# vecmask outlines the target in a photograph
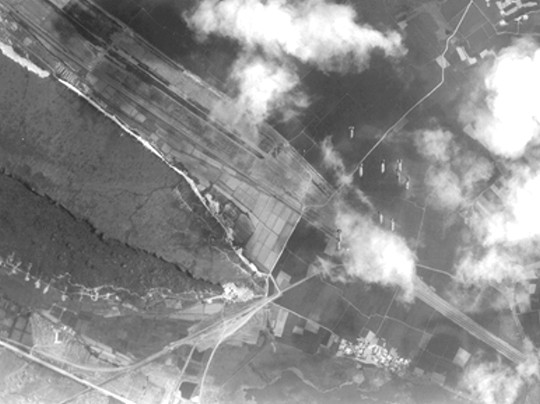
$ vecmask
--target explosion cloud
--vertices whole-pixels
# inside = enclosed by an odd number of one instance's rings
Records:
[[[249,110],[257,122],[265,120],[274,109],[278,109],[283,106],[306,105],[307,99],[301,92],[291,93],[299,85],[299,78],[293,69],[284,68],[276,63],[270,62],[261,57],[252,57],[245,55],[236,61],[232,69],[231,78],[235,83],[239,93],[236,102],[238,111]]]
[[[415,256],[401,237],[377,226],[371,218],[354,211],[342,203],[337,212],[335,224],[342,231],[343,243],[341,254],[344,271],[339,271],[327,262],[321,261],[324,273],[334,280],[345,282],[351,279],[361,279],[366,282],[379,284],[384,286],[400,288],[402,301],[411,302],[414,297]]]
[[[430,162],[430,166],[426,173],[425,182],[430,192],[429,202],[435,207],[444,210],[454,210],[466,204],[475,194],[481,184],[486,182],[493,174],[494,168],[491,162],[485,158],[461,147],[456,141],[453,134],[449,131],[436,126],[435,128],[416,131],[413,135],[414,143],[419,153]]]
[[[353,180],[353,174],[347,173],[345,165],[342,158],[338,152],[334,147],[330,135],[323,140],[321,144],[322,162],[323,167],[327,169],[331,170],[334,176],[337,180],[338,185],[350,185]]]

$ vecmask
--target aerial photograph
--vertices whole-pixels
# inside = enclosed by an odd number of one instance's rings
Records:
[[[0,404],[540,404],[540,0],[0,0]]]

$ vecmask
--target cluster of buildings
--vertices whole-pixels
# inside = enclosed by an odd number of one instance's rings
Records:
[[[515,20],[528,19],[528,13],[540,10],[540,4],[538,1],[508,0],[499,0],[495,2],[504,21]]]
[[[379,341],[373,332],[369,331],[365,338],[358,338],[356,343],[343,339],[340,342],[336,355],[351,358],[362,363],[370,363],[388,370],[393,373],[403,373],[410,364],[410,360],[399,357],[395,348],[387,350],[385,341],[380,346]]]

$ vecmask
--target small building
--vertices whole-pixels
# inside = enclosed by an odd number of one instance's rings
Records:
[[[279,308],[278,311],[277,315],[273,328],[273,332],[276,337],[280,337],[282,336],[289,313],[287,310]]]
[[[431,381],[442,385],[446,381],[446,377],[444,374],[436,373],[438,372],[433,372],[430,377]]]
[[[276,282],[279,288],[282,289],[286,288],[290,283],[291,277],[292,276],[288,274],[283,271],[280,271],[276,278]]]
[[[319,332],[320,326],[320,325],[315,322],[311,320],[307,320],[305,327],[305,330],[312,333],[316,334]]]
[[[473,65],[477,63],[477,59],[475,57],[471,57],[467,52],[465,48],[461,46],[456,46],[456,50],[461,61],[466,63],[469,65]]]
[[[471,355],[469,352],[464,349],[460,347],[457,352],[455,356],[454,355],[453,363],[463,368],[467,363]]]

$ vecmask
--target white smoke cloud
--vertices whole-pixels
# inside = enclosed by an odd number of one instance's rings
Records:
[[[421,130],[413,133],[414,144],[419,153],[431,164],[426,173],[425,184],[430,191],[429,202],[436,207],[445,210],[454,210],[468,202],[476,193],[480,185],[485,184],[493,174],[494,170],[492,163],[485,158],[465,149],[457,143],[452,133],[439,127]]]
[[[326,72],[334,72],[360,71],[368,67],[371,51],[379,48],[386,56],[395,57],[402,56],[405,52],[400,34],[394,31],[383,33],[366,24],[357,24],[358,17],[354,8],[348,5],[330,3],[325,0],[309,0],[292,2],[285,0],[266,1],[262,0],[205,0],[188,18],[188,23],[201,35],[217,34],[238,40],[247,49],[261,48],[268,54],[279,58],[286,54],[313,65]]]
[[[323,167],[327,169],[331,170],[337,181],[338,185],[350,185],[353,180],[353,173],[347,173],[345,165],[343,160],[341,156],[337,150],[335,150],[332,140],[333,139],[329,136],[325,138],[321,144],[322,162]]]
[[[342,247],[340,254],[343,264],[342,270],[327,262],[321,261],[323,272],[333,279],[345,282],[351,279],[359,278],[369,283],[374,283],[391,287],[396,286],[400,288],[402,301],[411,302],[414,296],[415,256],[401,237],[396,234],[383,229],[377,226],[370,217],[358,213],[342,204],[338,209],[335,223],[342,233]]]
[[[438,167],[430,167],[426,173],[425,184],[432,192],[430,195],[430,202],[436,205],[436,207],[449,210],[453,210],[460,206],[465,200],[462,190],[462,185],[458,176],[446,166],[440,166]]]
[[[521,156],[529,146],[538,145],[540,130],[540,74],[540,52],[532,40],[522,39],[500,52],[484,80],[484,87],[473,93],[471,97],[460,112],[463,122],[470,125],[468,132],[494,153],[503,157],[515,159]]]
[[[520,165],[514,165],[511,170],[511,177],[506,180],[504,186],[499,192],[503,198],[502,207],[493,213],[486,219],[478,218],[475,225],[485,245],[493,245],[499,243],[507,245],[514,245],[525,242],[540,241],[540,216],[539,212],[540,200],[540,172],[535,170],[528,166]]]
[[[510,282],[514,284],[518,283],[525,284],[527,281],[527,274],[523,266],[523,261],[520,255],[501,246],[491,246],[482,252],[476,253],[472,249],[467,249],[460,258],[456,267],[456,277],[458,281],[466,285],[482,287],[491,284],[498,284]]]
[[[452,282],[445,291],[445,298],[460,310],[465,313],[482,313],[487,310],[494,311],[506,311],[512,303],[519,304],[522,306],[527,304],[529,299],[527,291],[523,288],[516,290],[509,288],[500,286],[496,288],[487,288],[480,284],[472,284],[466,285],[459,282]]]
[[[509,170],[508,177],[502,179],[502,186],[497,188],[497,197],[488,208],[489,213],[478,210],[471,215],[469,222],[476,242],[481,248],[474,250],[470,245],[463,248],[460,258],[456,266],[456,275],[461,282],[471,285],[510,283],[517,287],[525,285],[532,276],[526,269],[526,265],[539,260],[540,232],[540,216],[537,211],[540,204],[540,172],[531,167],[520,164],[508,165]]]
[[[460,117],[467,126],[466,131],[493,153],[504,158],[505,176],[500,179],[501,184],[494,189],[490,203],[482,199],[481,204],[489,209],[485,213],[482,208],[474,211],[469,221],[476,247],[470,244],[463,247],[456,268],[456,274],[459,280],[467,285],[503,284],[512,285],[518,290],[524,289],[531,274],[525,269],[525,265],[538,260],[540,241],[540,216],[537,210],[540,205],[540,168],[533,157],[538,150],[540,125],[540,51],[532,40],[521,39],[501,51],[485,72],[485,77],[480,86],[472,93],[460,112]],[[525,300],[521,292],[519,302],[526,304]],[[485,174],[472,171],[471,174],[481,176]]]
[[[479,403],[486,404],[514,404],[520,393],[527,384],[538,380],[540,373],[538,353],[533,347],[531,342],[527,340],[525,346],[527,356],[527,360],[514,368],[500,361],[493,361],[485,362],[475,358],[471,361],[465,370],[461,380],[461,386],[467,390]]]
[[[184,15],[189,27],[197,33],[203,40],[212,34],[230,38],[240,43],[243,49],[241,59],[248,59],[259,54],[257,62],[242,69],[235,69],[234,80],[241,84],[246,83],[240,90],[240,97],[244,97],[246,107],[252,107],[256,118],[265,118],[268,114],[269,109],[264,110],[263,106],[278,108],[284,105],[279,99],[298,84],[298,79],[290,61],[295,59],[316,67],[324,72],[360,72],[368,66],[372,52],[378,50],[388,57],[398,57],[405,54],[401,36],[396,31],[380,32],[366,24],[358,24],[356,11],[351,5],[333,4],[324,0],[308,0],[291,2],[286,0],[203,0],[193,11]],[[270,79],[261,79],[266,72],[270,75]],[[247,74],[246,78],[241,77],[242,73]]]
[[[439,127],[435,128],[418,131],[414,133],[414,143],[418,151],[431,162],[436,163],[448,163],[455,154],[454,150],[455,146],[452,133]]]
[[[238,92],[236,103],[239,111],[249,110],[257,122],[265,120],[273,110],[286,106],[290,108],[307,105],[307,99],[305,95],[298,91],[293,92],[299,84],[299,78],[294,70],[257,56],[244,55],[237,60],[232,68],[231,79],[236,85]]]
[[[463,385],[476,399],[485,404],[513,404],[517,398],[520,391],[524,384],[523,378],[510,367],[501,363],[493,362],[489,362],[472,366],[466,369],[464,376]]]

